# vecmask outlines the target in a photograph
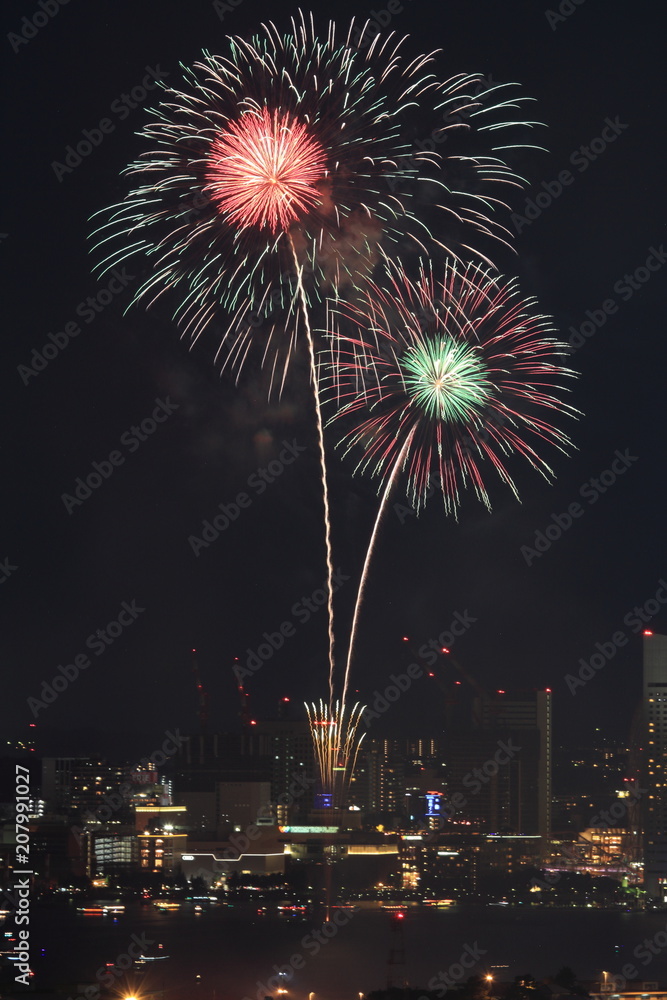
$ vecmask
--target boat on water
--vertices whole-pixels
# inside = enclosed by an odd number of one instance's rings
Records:
[[[94,904],[86,906],[81,906],[77,907],[77,912],[85,916],[97,916],[120,915],[125,913],[125,906],[122,904],[108,903],[110,904]]]

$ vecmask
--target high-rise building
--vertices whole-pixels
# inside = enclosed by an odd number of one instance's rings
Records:
[[[427,817],[426,793],[433,790],[438,791],[443,789],[444,772],[443,745],[441,739],[425,737],[421,738],[384,739],[378,738],[365,740],[360,750],[354,777],[350,787],[350,800],[368,813],[387,813],[404,816],[411,823]]]
[[[536,828],[517,831],[522,833],[539,834],[546,847],[551,834],[552,774],[552,691],[548,689],[516,693],[497,691],[495,696],[484,701],[482,707],[482,724],[485,729],[506,730],[525,734],[524,738],[529,739],[526,731],[533,732],[537,746],[537,772],[536,776],[537,814]],[[517,755],[527,772],[528,756],[526,752]],[[522,740],[519,734],[517,741]]]
[[[546,853],[551,833],[552,765],[551,690],[512,692],[501,690],[476,699],[468,729],[461,727],[448,734],[445,758],[447,765],[447,796],[453,807],[453,819],[460,822],[471,821],[482,833],[540,837],[542,851]]]
[[[399,814],[403,812],[405,795],[405,757],[399,740],[383,739],[373,739],[362,744],[362,750],[358,764],[359,780],[365,777],[366,811],[373,813],[390,813]]]
[[[645,888],[649,896],[667,902],[667,636],[645,631],[643,637],[643,689],[645,745],[644,756],[644,780],[641,786],[646,789],[643,800],[642,818],[643,824],[644,868]]]
[[[285,718],[275,721],[260,721],[253,729],[253,736],[256,741],[255,752],[270,760],[271,772],[271,792],[279,822],[284,823],[298,816],[306,816],[312,807],[314,795],[317,790],[315,758],[311,730],[306,720],[291,721]]]
[[[42,795],[49,813],[68,814],[78,815],[98,809],[108,796],[127,780],[127,766],[111,764],[99,758],[61,758],[45,757],[42,762]]]
[[[270,798],[277,821],[282,824],[306,815],[312,806],[316,785],[313,745],[309,726],[305,720],[280,719],[271,721],[259,721],[238,734],[213,734],[185,737],[174,761],[174,794],[177,801],[186,803],[191,811],[195,827],[199,829],[215,829],[223,819],[219,799],[219,788],[230,783],[245,784],[270,782]]]

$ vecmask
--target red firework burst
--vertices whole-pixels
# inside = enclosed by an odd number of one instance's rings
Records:
[[[316,184],[326,176],[326,155],[320,143],[309,134],[308,127],[289,115],[264,109],[244,113],[239,119],[228,123],[225,129],[212,141],[207,178],[211,196],[217,208],[229,221],[242,227],[255,226],[259,228],[269,227],[274,234],[278,229],[285,231],[306,212],[321,204],[321,196]]]

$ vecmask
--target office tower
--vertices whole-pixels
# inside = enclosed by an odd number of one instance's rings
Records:
[[[543,852],[547,851],[551,830],[552,767],[551,690],[514,692],[503,690],[479,696],[475,701],[468,729],[460,728],[448,735],[445,756],[447,767],[447,797],[452,804],[451,817],[454,822],[472,822],[481,832],[540,837]]]
[[[219,791],[226,784],[248,785],[245,794],[260,783],[270,782],[270,799],[276,819],[282,824],[308,813],[312,805],[316,785],[313,746],[308,722],[282,719],[255,723],[238,734],[213,734],[184,737],[174,761],[174,793],[177,800],[186,804],[197,829],[216,829],[230,810],[222,809],[220,796],[228,793]],[[267,806],[265,789],[262,784],[261,795],[263,805]]]
[[[643,637],[643,689],[645,745],[644,756],[644,780],[641,785],[645,789],[642,812],[644,856],[644,885],[649,896],[667,902],[667,795],[666,791],[667,769],[667,636],[645,631]]]
[[[518,692],[498,691],[490,698],[484,700],[481,713],[483,727],[488,730],[503,730],[516,733],[515,742],[520,744],[521,739],[530,744],[515,756],[528,781],[523,797],[532,795],[528,788],[534,784],[536,794],[537,817],[536,824],[531,824],[531,828],[517,831],[522,833],[539,834],[547,846],[551,833],[552,776],[552,689]],[[529,754],[534,744],[537,758],[531,762]]]
[[[42,797],[45,801],[48,813],[59,813],[71,815],[81,815],[85,813],[94,813],[105,800],[105,796],[113,792],[127,780],[127,768],[122,765],[113,765],[99,758],[61,758],[45,757],[42,762]]]

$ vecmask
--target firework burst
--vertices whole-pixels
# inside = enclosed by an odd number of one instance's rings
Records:
[[[364,450],[356,470],[369,472],[386,484],[398,472],[406,470],[410,504],[419,511],[434,481],[438,481],[447,513],[457,513],[461,488],[471,484],[477,496],[490,510],[491,505],[481,467],[485,460],[518,497],[517,488],[505,462],[510,455],[520,454],[547,479],[554,472],[536,448],[548,443],[565,452],[571,443],[567,435],[546,419],[548,414],[573,416],[577,412],[563,401],[564,381],[575,374],[560,362],[569,348],[555,338],[551,319],[536,312],[534,299],[522,299],[516,281],[496,276],[478,264],[445,264],[443,281],[437,281],[430,266],[422,266],[417,282],[412,282],[400,265],[386,261],[388,287],[368,283],[361,305],[339,305],[338,314],[353,326],[352,334],[336,334],[338,365],[335,392],[340,405],[333,421],[354,417],[355,426],[343,434],[342,443],[346,452],[358,447]]]
[[[505,187],[522,183],[505,162],[511,143],[506,129],[536,124],[517,117],[523,99],[477,75],[458,76],[442,83],[432,74],[433,54],[403,59],[404,40],[378,35],[369,46],[353,22],[345,38],[331,22],[323,39],[317,36],[312,19],[301,13],[284,36],[270,23],[251,41],[231,36],[226,55],[207,54],[185,73],[181,90],[164,86],[164,98],[140,133],[149,148],[124,171],[137,182],[124,201],[104,211],[94,238],[102,272],[126,261],[150,271],[133,298],[151,303],[169,288],[175,295],[175,320],[193,341],[223,312],[230,323],[221,338],[222,362],[239,371],[255,342],[271,367],[272,383],[280,386],[304,321],[298,280],[309,303],[337,294],[374,268],[379,248],[411,239],[417,249],[429,234],[417,215],[417,202],[423,198],[446,209],[444,242],[467,247],[459,232],[475,231],[508,238],[500,225]],[[434,187],[428,194],[417,183],[428,179]]]
[[[358,734],[358,729],[365,707],[358,703],[350,708],[343,702],[337,702],[331,707],[321,701],[306,706],[320,779],[322,791],[332,797],[332,807],[336,810],[342,809],[345,805],[359,750],[365,734]]]
[[[457,515],[461,488],[472,484],[475,494],[490,510],[491,505],[482,470],[487,463],[518,498],[517,489],[506,463],[509,456],[521,455],[548,480],[554,473],[536,448],[550,444],[565,453],[571,445],[568,436],[551,422],[551,416],[575,416],[578,412],[562,400],[564,382],[575,374],[560,362],[569,348],[554,337],[551,319],[536,312],[534,299],[522,299],[516,281],[503,279],[478,265],[445,264],[443,280],[436,280],[431,266],[422,266],[417,282],[411,280],[400,265],[386,261],[387,287],[368,283],[361,303],[338,306],[339,329],[335,332],[337,371],[330,377],[338,409],[332,421],[355,422],[340,440],[345,451],[362,451],[355,471],[367,471],[380,480],[381,501],[364,564],[353,619],[343,691],[345,697],[364,588],[381,520],[390,495],[401,475],[406,474],[409,501],[416,511],[423,507],[434,485],[439,485],[446,512]],[[340,333],[346,325],[352,332]]]
[[[308,133],[307,126],[289,117],[263,108],[258,114],[246,113],[215,138],[211,146],[208,179],[211,196],[218,210],[232,226],[261,228],[268,226],[273,234],[279,229],[286,232],[300,217],[320,204],[321,200],[316,184],[326,173],[326,160],[323,148]]]

